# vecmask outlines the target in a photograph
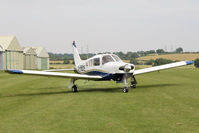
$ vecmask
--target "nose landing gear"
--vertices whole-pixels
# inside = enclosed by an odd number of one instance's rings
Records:
[[[124,87],[123,91],[124,93],[128,93],[128,84],[127,79],[128,81],[128,75],[126,73],[123,78]]]
[[[124,93],[128,93],[128,82],[127,81],[129,77],[129,75],[125,74],[123,78],[124,87],[123,90]],[[134,76],[132,76],[131,79],[131,83],[130,87],[132,88],[136,88],[137,81],[136,80]]]

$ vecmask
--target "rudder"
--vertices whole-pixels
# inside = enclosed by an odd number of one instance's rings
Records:
[[[75,42],[74,40],[72,44],[73,48],[73,54],[74,58],[75,66],[78,66],[82,61],[79,55],[79,53],[77,49],[77,47],[75,43]]]

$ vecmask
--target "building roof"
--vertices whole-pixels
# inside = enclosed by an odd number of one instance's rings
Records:
[[[0,46],[2,47],[3,51],[8,50],[10,50],[21,51],[21,47],[18,42],[15,36],[0,36]]]
[[[38,57],[40,57],[49,58],[49,57],[48,53],[44,47],[32,47],[35,51]]]
[[[37,55],[35,50],[31,47],[22,47],[23,53],[26,54],[30,54]]]

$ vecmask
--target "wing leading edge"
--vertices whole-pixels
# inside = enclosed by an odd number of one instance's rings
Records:
[[[143,69],[135,70],[133,75],[137,75],[151,72],[162,70],[172,68],[183,66],[188,65],[190,65],[194,63],[193,61],[179,61],[181,62],[172,63],[164,65],[152,67]]]
[[[16,74],[22,74],[33,75],[46,76],[51,77],[49,76],[54,77],[58,77],[67,78],[78,79],[82,79],[95,80],[102,79],[102,77],[100,76],[94,76],[83,74],[66,73],[54,72],[37,71],[28,70],[8,70],[8,72]]]

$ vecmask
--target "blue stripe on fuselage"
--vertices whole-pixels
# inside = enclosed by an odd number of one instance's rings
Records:
[[[111,80],[113,76],[113,74],[109,73],[102,72],[98,71],[91,71],[84,74],[90,75],[101,76],[102,78],[102,80]]]

